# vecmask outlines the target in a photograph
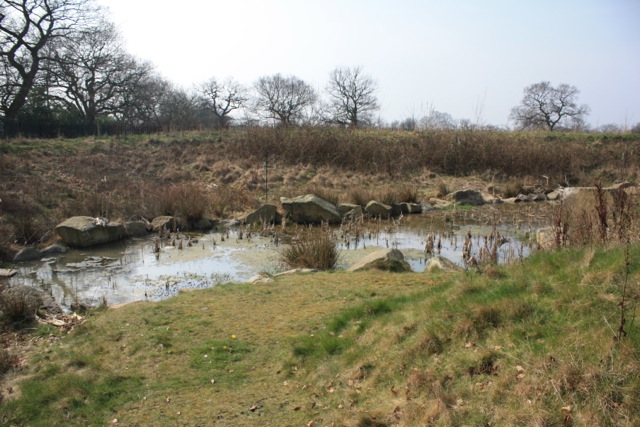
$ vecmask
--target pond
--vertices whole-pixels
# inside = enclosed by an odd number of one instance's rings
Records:
[[[85,249],[71,249],[62,255],[20,265],[16,276],[9,280],[12,285],[21,284],[40,288],[51,294],[62,307],[67,308],[76,301],[95,306],[104,300],[110,305],[142,300],[159,300],[173,295],[185,288],[204,288],[230,282],[244,282],[261,272],[273,274],[286,270],[281,264],[279,253],[284,241],[274,237],[281,234],[280,227],[276,227],[268,233],[247,233],[247,229],[237,228],[198,235],[182,235],[161,239],[156,235]],[[533,250],[528,236],[538,228],[549,225],[550,215],[538,206],[520,206],[507,205],[469,210],[428,212],[392,220],[359,222],[333,229],[340,253],[338,268],[344,269],[368,253],[381,248],[396,248],[401,250],[414,271],[424,271],[426,258],[439,254],[461,266],[465,265],[462,254],[465,241],[471,236],[470,256],[478,258],[490,235],[498,236],[497,254],[499,262],[513,262],[524,258]],[[287,225],[289,232],[297,226]]]

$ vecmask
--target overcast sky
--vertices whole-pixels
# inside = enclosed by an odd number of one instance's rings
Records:
[[[593,126],[613,123],[630,126],[640,121],[640,0],[291,0],[98,0],[109,8],[111,20],[119,27],[129,52],[137,57],[151,61],[165,78],[187,89],[211,77],[230,77],[248,86],[261,76],[279,73],[299,77],[320,91],[324,91],[329,72],[338,66],[359,66],[378,83],[382,118],[387,121],[424,116],[430,108],[451,114],[455,119],[465,118],[487,124],[507,125],[510,109],[521,101],[523,89],[530,84],[545,80],[574,85],[580,90],[579,101],[592,107],[587,121]]]

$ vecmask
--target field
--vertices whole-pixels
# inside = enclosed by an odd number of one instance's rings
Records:
[[[36,323],[4,323],[0,420],[1,425],[143,425],[462,426],[632,426],[640,424],[640,331],[635,317],[640,296],[640,254],[637,205],[633,196],[621,204],[602,195],[582,202],[578,211],[558,210],[558,239],[570,236],[570,243],[550,252],[541,251],[517,264],[457,272],[407,273],[371,272],[326,272],[281,276],[269,284],[231,284],[185,293],[158,303],[139,302],[113,309],[96,309],[72,330]],[[424,200],[456,189],[471,188],[506,195],[541,186],[611,184],[617,181],[636,182],[640,139],[627,136],[529,134],[478,132],[415,133],[318,129],[257,129],[216,134],[169,135],[85,140],[9,141],[0,143],[0,226],[9,237],[0,246],[6,258],[24,243],[45,245],[54,240],[48,230],[67,216],[85,214],[124,218],[168,213],[233,217],[264,201],[311,191],[349,202],[363,194],[406,193]]]

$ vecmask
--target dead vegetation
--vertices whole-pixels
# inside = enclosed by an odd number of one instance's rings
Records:
[[[119,220],[142,215],[148,218],[163,212],[181,213],[193,221],[203,216],[229,216],[264,202],[277,202],[280,196],[298,195],[311,191],[330,200],[364,205],[374,198],[384,202],[416,201],[466,187],[489,189],[503,196],[516,195],[527,188],[563,186],[636,179],[640,160],[639,141],[632,136],[454,131],[407,132],[383,130],[350,130],[326,128],[295,128],[283,129],[251,128],[225,132],[223,136],[200,133],[155,136],[149,139],[125,138],[70,140],[14,140],[0,142],[0,225],[4,230],[0,254],[11,253],[12,244],[39,244],[52,237],[51,229],[66,217],[77,215],[104,216]]]

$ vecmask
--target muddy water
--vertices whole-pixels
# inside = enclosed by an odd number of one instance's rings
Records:
[[[259,272],[276,273],[284,270],[279,261],[280,244],[272,238],[254,235],[249,238],[238,230],[231,230],[223,234],[219,232],[165,239],[159,239],[155,236],[79,250],[74,249],[61,256],[19,265],[18,274],[10,280],[10,284],[21,284],[38,287],[48,292],[65,308],[78,301],[92,305],[99,304],[104,299],[110,305],[141,300],[159,300],[176,294],[180,289],[211,287],[221,283],[247,281]],[[337,228],[333,230],[339,242],[340,255],[339,268],[345,268],[368,253],[381,248],[399,248],[415,272],[424,270],[425,260],[437,253],[463,266],[462,249],[465,236],[472,234],[472,255],[478,257],[480,249],[485,243],[484,237],[497,230],[502,240],[498,252],[500,262],[514,261],[528,255],[531,249],[527,235],[548,223],[548,216],[523,208],[500,207],[474,210],[468,212],[426,213],[397,220],[362,223],[356,226]],[[434,241],[434,251],[428,254],[425,249],[430,238]]]

